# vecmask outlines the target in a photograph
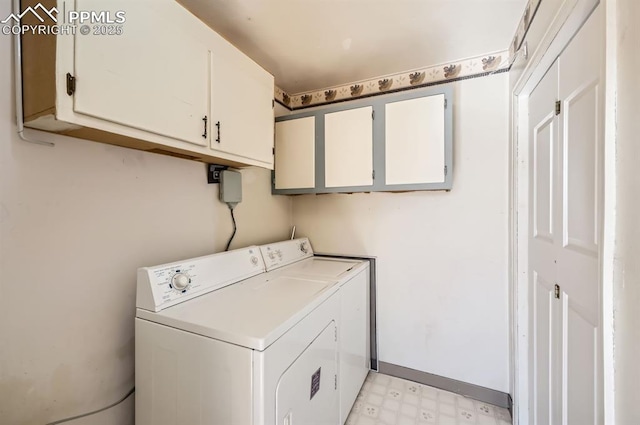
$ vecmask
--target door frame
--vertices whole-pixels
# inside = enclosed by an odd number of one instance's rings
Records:
[[[615,0],[564,0],[536,50],[522,67],[523,71],[510,92],[511,102],[510,132],[511,132],[509,181],[510,189],[510,247],[509,270],[510,284],[511,364],[511,388],[513,400],[513,425],[529,425],[529,409],[530,405],[528,369],[529,365],[528,283],[529,279],[528,265],[529,189],[529,140],[528,105],[530,95],[550,68],[598,6],[602,3],[606,32],[606,74],[603,79],[605,83],[605,151],[604,166],[605,196],[603,209],[602,252],[600,278],[602,318],[604,375],[604,407],[605,423],[613,423],[614,415],[613,390],[613,256],[615,229],[615,37]]]

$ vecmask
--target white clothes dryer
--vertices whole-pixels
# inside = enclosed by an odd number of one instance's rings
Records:
[[[287,262],[286,258],[291,256],[290,250],[297,249],[301,252],[313,251],[308,239],[304,238],[293,244],[288,241],[260,247],[268,271],[279,269],[282,275],[294,278],[330,280],[338,282],[338,296],[340,303],[340,313],[338,322],[339,348],[338,380],[340,399],[340,423],[344,424],[370,369],[370,362],[369,291],[370,285],[369,262],[364,260],[316,256],[310,256],[294,262]]]

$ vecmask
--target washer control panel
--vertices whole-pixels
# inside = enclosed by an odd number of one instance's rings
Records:
[[[137,307],[157,312],[163,309],[203,294],[232,284],[264,272],[265,267],[259,247],[254,246],[246,248],[153,267],[146,267],[138,270]]]
[[[284,266],[308,257],[313,257],[313,250],[309,241],[308,238],[301,238],[299,239],[291,240],[260,246],[260,248],[267,272]]]
[[[201,288],[202,284],[199,279],[195,278],[198,276],[198,271],[197,263],[185,263],[185,264],[155,271],[155,280],[160,287],[165,287],[165,299],[171,298],[169,295],[173,293],[183,294],[190,290]]]

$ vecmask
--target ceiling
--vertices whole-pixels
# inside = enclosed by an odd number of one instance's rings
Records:
[[[291,94],[314,90],[432,65],[508,49],[528,0],[178,0],[189,10],[275,76],[276,85]]]

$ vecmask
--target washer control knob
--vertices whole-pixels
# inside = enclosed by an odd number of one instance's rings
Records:
[[[300,244],[300,251],[306,254],[307,252],[308,254],[308,246],[306,241],[305,241]]]
[[[253,266],[257,266],[259,262],[258,258],[256,256],[252,256],[250,259],[251,263]]]
[[[275,256],[274,252],[270,251],[268,254],[269,258],[272,260],[276,259],[275,258]]]
[[[182,291],[186,289],[190,282],[190,280],[189,276],[183,273],[176,273],[172,278],[171,284],[172,283],[173,288],[179,291]]]

